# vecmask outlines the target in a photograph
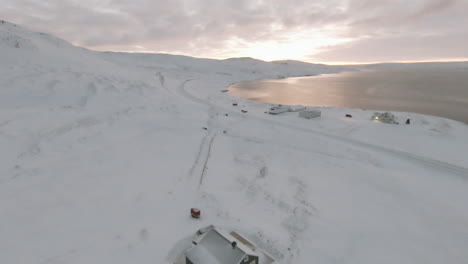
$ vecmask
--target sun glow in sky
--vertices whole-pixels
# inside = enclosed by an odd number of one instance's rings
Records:
[[[313,55],[328,47],[352,41],[352,38],[341,38],[333,35],[327,31],[320,30],[304,30],[299,32],[291,33],[281,37],[277,40],[270,40],[254,42],[248,42],[237,38],[229,40],[227,44],[226,53],[222,57],[252,57],[268,61],[277,60],[284,60],[288,59],[297,60],[306,60],[307,55]]]

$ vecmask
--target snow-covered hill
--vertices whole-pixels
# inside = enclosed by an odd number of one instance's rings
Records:
[[[113,263],[171,263],[183,247],[183,240],[201,227],[212,224],[240,232],[270,253],[280,263],[465,263],[468,258],[468,158],[468,128],[465,124],[441,118],[410,114],[413,125],[391,125],[369,122],[370,111],[323,108],[321,119],[299,120],[294,112],[279,116],[266,116],[267,105],[248,101],[220,92],[231,83],[243,80],[319,74],[339,71],[346,68],[287,61],[269,63],[248,58],[229,59],[221,61],[160,54],[101,53],[76,47],[52,36],[36,33],[4,21],[0,26],[0,255],[1,263]],[[190,207],[199,207],[203,213],[200,220],[190,219]],[[406,118],[407,113],[396,113],[400,119]],[[344,118],[345,113],[353,114],[352,120]]]

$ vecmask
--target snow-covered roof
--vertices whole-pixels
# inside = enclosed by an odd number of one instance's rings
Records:
[[[226,231],[222,229],[218,228],[215,228],[216,233],[217,232],[230,242],[236,241],[237,245],[236,247],[240,248],[243,252],[249,255],[256,255],[256,253],[250,248],[246,245],[245,246],[244,242],[236,238]]]
[[[252,250],[224,230],[216,228],[213,228],[206,233],[202,235],[203,237],[199,239],[197,245],[191,248],[185,255],[194,263],[227,264],[239,264],[246,255],[257,255]],[[237,244],[234,249],[231,244],[234,240]]]
[[[302,105],[291,105],[293,106],[289,106],[288,110],[292,112],[297,112],[302,111],[306,109],[306,107]]]
[[[274,106],[270,108],[269,113],[272,114],[278,114],[282,113],[287,112],[289,111],[289,107],[288,106],[280,105],[276,105],[278,106]]]

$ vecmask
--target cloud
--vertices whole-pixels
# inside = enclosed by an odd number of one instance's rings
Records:
[[[468,58],[467,49],[463,47],[468,43],[468,29],[462,25],[468,25],[468,18],[463,10],[468,10],[468,0],[437,0],[403,1],[399,4],[395,4],[396,1],[375,1],[357,0],[349,3],[354,7],[349,9],[349,13],[353,13],[349,21],[349,28],[345,33],[354,38],[353,42],[328,47],[318,54],[309,55],[309,59],[321,61],[360,62],[405,61],[451,59]]]
[[[303,42],[301,51],[304,58],[312,58],[331,61],[327,58],[335,58],[345,50],[358,50],[359,46],[368,48],[372,45],[375,54],[379,53],[378,45],[382,46],[381,53],[395,48],[384,44],[387,39],[397,46],[404,42],[416,43],[418,39],[423,40],[432,34],[431,40],[441,42],[460,41],[459,35],[466,35],[467,31],[463,25],[468,25],[468,19],[463,10],[468,10],[468,0],[416,0],[412,1],[394,0],[318,0],[314,1],[292,0],[138,0],[131,1],[125,0],[0,0],[0,17],[36,30],[54,34],[75,44],[98,50],[121,50],[126,51],[137,50],[176,53],[197,56],[214,57],[243,56],[253,50],[252,46],[276,43],[283,46],[283,50],[298,46],[296,42]],[[407,49],[401,45],[398,53],[415,54],[413,50]],[[433,56],[433,51],[426,49],[426,54],[418,52],[419,57]],[[451,50],[452,55],[462,56],[464,49]],[[368,60],[371,55],[359,52],[363,58],[357,61]]]
[[[453,35],[445,35],[441,38],[439,35],[415,36],[389,36],[364,39],[349,43],[329,48],[329,49],[309,57],[309,60],[316,61],[349,62],[360,62],[365,63],[395,61],[413,61],[455,59],[468,58],[468,51],[465,44],[468,43],[468,35],[463,35],[455,34]]]

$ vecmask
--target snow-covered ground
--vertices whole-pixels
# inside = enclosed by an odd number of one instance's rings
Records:
[[[6,22],[0,26],[0,263],[70,264],[75,263],[171,263],[183,247],[185,239],[201,227],[212,224],[242,233],[277,259],[278,263],[373,263],[466,263],[468,256],[468,126],[455,121],[416,114],[395,113],[403,122],[409,114],[412,125],[390,125],[368,121],[373,111],[349,109],[322,108],[322,117],[310,120],[299,119],[296,112],[273,116],[265,114],[269,106],[233,97],[221,91],[234,81],[306,75],[340,71],[345,68],[288,61],[271,63],[245,58],[220,61],[159,54],[100,53],[76,47],[50,35],[32,32]],[[199,207],[203,213],[200,220],[190,219],[190,207]],[[344,118],[345,113],[353,114],[353,119]]]

